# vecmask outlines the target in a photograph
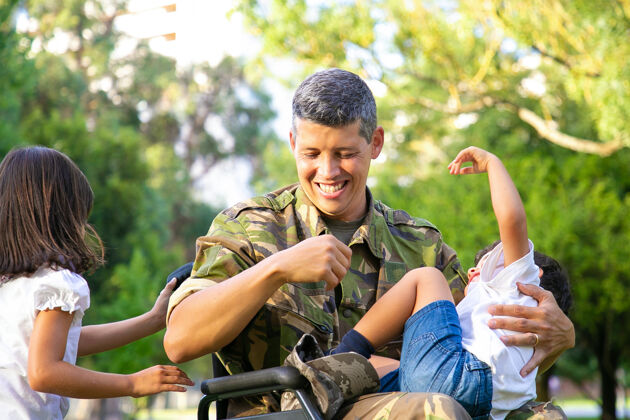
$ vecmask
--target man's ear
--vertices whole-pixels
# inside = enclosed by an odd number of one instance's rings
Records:
[[[379,156],[383,146],[384,140],[384,129],[379,125],[374,131],[372,135],[371,148],[372,146],[371,157],[372,159],[376,159]]]
[[[291,130],[289,134],[290,141],[290,145],[292,152],[295,152],[296,141],[296,137],[293,132],[293,130]]]

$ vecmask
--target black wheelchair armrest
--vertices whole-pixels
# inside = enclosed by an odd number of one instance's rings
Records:
[[[210,403],[214,401],[244,396],[259,394],[271,391],[280,391],[289,390],[294,392],[303,409],[303,416],[307,419],[319,420],[323,418],[318,409],[309,397],[306,391],[309,386],[308,380],[300,374],[296,368],[289,366],[277,367],[210,379],[203,381],[201,385],[201,390],[204,395],[198,406],[198,419],[207,419]]]
[[[167,284],[171,279],[176,278],[176,285],[174,290],[178,288],[184,280],[190,277],[193,265],[193,261],[186,264],[179,267],[167,276],[166,280]]]
[[[296,368],[288,366],[283,366],[238,374],[210,379],[203,381],[201,385],[201,391],[206,395],[213,396],[219,399],[233,398],[276,390],[306,388],[309,384],[305,377],[302,376]]]

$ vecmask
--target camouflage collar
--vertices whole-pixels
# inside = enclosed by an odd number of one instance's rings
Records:
[[[375,205],[380,203],[374,201],[372,194],[368,187],[366,187],[366,191],[368,203],[368,212],[361,226],[357,230],[351,240],[350,245],[358,243],[366,243],[372,254],[376,257],[380,259],[381,257],[376,246],[376,244],[380,243],[380,230],[377,226],[382,219],[384,221],[382,214],[378,210]]]
[[[328,232],[326,225],[318,209],[310,200],[299,184],[296,184],[297,187],[294,193],[296,200],[295,206],[296,212],[300,215],[299,219],[301,223],[301,231],[305,233],[309,232],[311,238]]]
[[[357,230],[350,241],[350,245],[362,243],[366,243],[372,254],[379,259],[382,257],[376,244],[380,244],[381,229],[387,227],[379,225],[385,225],[385,219],[380,209],[380,202],[375,202],[368,187],[366,187],[366,191],[368,203],[368,212],[362,224]],[[300,226],[302,232],[309,232],[311,236],[317,236],[330,233],[321,214],[317,208],[309,199],[299,184],[296,184],[294,195],[296,200],[295,205],[296,212],[299,214]]]

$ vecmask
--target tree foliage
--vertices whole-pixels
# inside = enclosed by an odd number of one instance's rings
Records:
[[[196,180],[189,174],[195,165],[201,174],[218,162],[238,156],[254,162],[267,143],[275,141],[267,121],[273,117],[268,95],[247,79],[238,60],[228,57],[216,66],[198,64],[180,68],[174,60],[155,53],[146,41],[134,39],[118,31],[115,22],[126,6],[125,1],[32,0],[21,4],[16,1],[0,3],[0,153],[3,157],[14,146],[37,144],[58,149],[72,158],[85,173],[95,194],[95,204],[89,220],[100,234],[106,249],[106,265],[86,276],[91,289],[92,307],[86,314],[84,324],[115,321],[137,315],[150,309],[165,283],[167,274],[194,256],[194,238],[204,234],[217,211],[195,198]],[[161,336],[157,334],[122,349],[80,360],[82,364],[101,370],[127,373],[166,361]],[[27,28],[16,31],[17,18],[28,19]]]
[[[398,112],[423,108],[425,122],[436,121],[447,122],[457,116],[473,112],[483,113],[490,109],[500,109],[514,114],[537,131],[541,137],[570,149],[605,156],[630,145],[629,128],[623,117],[630,93],[627,34],[629,29],[630,8],[626,2],[606,1],[606,6],[588,1],[547,1],[525,2],[495,0],[480,2],[470,0],[455,2],[431,1],[384,1],[311,3],[297,0],[271,0],[266,2],[240,1],[238,9],[245,13],[254,33],[262,35],[264,40],[264,54],[291,56],[302,63],[306,72],[333,65],[358,70],[363,76],[385,83]],[[583,123],[576,125],[566,119],[564,109],[572,104],[583,108]]]

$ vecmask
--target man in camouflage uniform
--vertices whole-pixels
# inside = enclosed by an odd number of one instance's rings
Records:
[[[207,235],[197,240],[197,254],[192,275],[172,296],[167,317],[168,325],[164,343],[169,358],[175,362],[186,361],[216,351],[230,374],[280,365],[304,333],[312,334],[324,350],[336,346],[341,338],[366,312],[371,305],[409,270],[424,266],[436,266],[448,278],[456,303],[462,298],[466,278],[454,251],[444,243],[438,229],[427,221],[390,208],[373,198],[366,185],[370,162],[380,154],[384,139],[383,128],[376,126],[376,107],[371,91],[357,75],[337,69],[331,69],[311,75],[298,87],[293,102],[293,123],[290,140],[297,166],[300,183],[238,204],[224,211],[215,218]],[[496,318],[494,327],[524,332],[510,337],[510,345],[538,345],[532,359],[526,368],[530,370],[544,359],[552,361],[574,342],[573,325],[541,289],[535,297],[540,305],[527,313],[516,307],[496,307],[494,314],[517,316],[524,319]],[[462,407],[449,397],[437,394],[399,393],[365,395],[339,409],[338,418],[469,418]],[[398,340],[379,350],[378,355],[398,358],[401,344]],[[529,417],[540,409],[557,419],[557,408],[523,408]],[[275,408],[275,402],[267,398],[264,409]],[[231,403],[232,413],[243,409]]]

